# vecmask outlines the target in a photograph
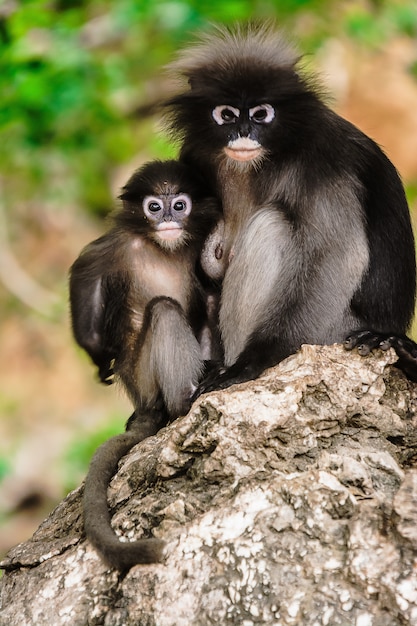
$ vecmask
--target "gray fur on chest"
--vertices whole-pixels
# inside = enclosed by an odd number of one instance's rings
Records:
[[[220,323],[227,364],[233,363],[244,347],[252,334],[258,332],[266,324],[274,323],[279,336],[280,315],[292,343],[296,346],[302,343],[328,343],[341,340],[345,334],[358,323],[350,308],[351,299],[360,284],[369,262],[368,244],[359,196],[360,188],[358,182],[344,177],[336,177],[309,195],[305,193],[305,186],[295,170],[288,170],[275,180],[266,193],[259,193],[261,204],[257,204],[253,189],[248,190],[248,177],[243,177],[240,187],[234,181],[224,193],[225,203],[225,235],[228,239],[228,248],[233,250],[224,279],[220,313]],[[286,319],[291,309],[291,320]]]

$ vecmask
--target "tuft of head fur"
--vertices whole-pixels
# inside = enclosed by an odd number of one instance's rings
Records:
[[[186,154],[193,155],[188,160],[201,166],[202,162],[208,163],[224,149],[226,137],[224,127],[215,128],[212,123],[212,109],[218,105],[228,105],[246,109],[266,102],[278,110],[280,123],[271,125],[271,131],[265,129],[263,146],[265,150],[260,161],[261,165],[271,149],[290,144],[294,136],[302,137],[306,119],[313,120],[319,113],[322,93],[314,78],[304,76],[297,65],[301,57],[295,47],[273,24],[268,23],[239,25],[232,28],[218,26],[200,36],[198,41],[182,51],[168,69],[181,81],[176,93],[164,103],[166,127],[173,138],[182,141],[182,159]],[[274,127],[281,132],[274,141]]]
[[[156,160],[145,164],[139,169],[135,171],[122,189],[119,199],[133,202],[142,201],[145,196],[150,195],[163,195],[168,193],[172,194],[186,192],[194,199],[199,200],[204,198],[206,191],[197,175],[191,171],[189,167],[179,161],[171,160],[164,161]]]
[[[217,71],[221,73],[233,71],[236,67],[240,68],[261,61],[263,67],[267,67],[271,70],[293,70],[300,58],[298,51],[278,29],[272,23],[250,24],[239,24],[232,28],[218,25],[213,27],[209,32],[202,33],[198,41],[179,53],[178,58],[168,66],[168,70],[179,76],[183,76],[192,84],[196,77],[207,72],[213,73]]]

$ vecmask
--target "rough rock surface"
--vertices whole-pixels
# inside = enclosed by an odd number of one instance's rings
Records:
[[[212,625],[325,626],[417,626],[417,387],[390,365],[396,358],[391,351],[363,358],[338,346],[304,346],[300,352],[256,380],[202,397],[188,414],[133,449],[123,460],[108,492],[115,531],[127,540],[153,535],[166,540],[165,563],[135,567],[123,575],[106,567],[83,536],[80,502],[82,487],[68,496],[29,540],[13,549],[2,563],[0,626],[96,626],[206,626]]]

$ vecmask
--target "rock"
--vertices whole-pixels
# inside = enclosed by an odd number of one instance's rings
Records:
[[[163,564],[135,566],[125,575],[108,568],[85,539],[82,532],[81,487],[66,498],[29,540],[11,550],[1,565],[6,571],[1,582],[0,626],[60,625],[153,626],[264,625],[273,626],[392,626],[417,625],[417,467],[417,387],[390,365],[397,359],[392,351],[363,358],[338,346],[303,346],[301,351],[254,381],[201,397],[188,414],[134,448],[123,460],[108,492],[115,530],[125,541],[152,535],[166,540],[166,556]]]

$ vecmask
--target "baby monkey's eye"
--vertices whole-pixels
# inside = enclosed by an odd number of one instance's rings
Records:
[[[192,203],[191,199],[189,195],[184,193],[177,196],[172,199],[171,209],[173,214],[180,213],[182,218],[189,215],[191,211],[192,207]]]
[[[149,217],[154,215],[164,210],[163,202],[160,198],[153,196],[146,196],[143,201],[143,208],[145,216]]]

